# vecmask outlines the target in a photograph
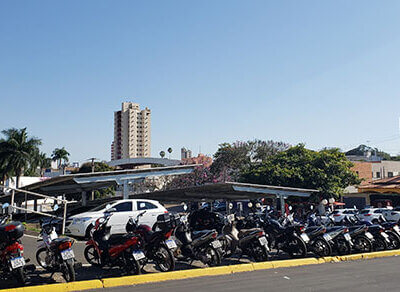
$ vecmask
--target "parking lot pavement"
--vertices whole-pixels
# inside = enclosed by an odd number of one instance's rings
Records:
[[[400,257],[384,258],[359,261],[344,262],[277,269],[232,274],[224,276],[206,277],[183,280],[163,282],[158,283],[116,288],[95,290],[95,291],[114,292],[130,291],[141,292],[157,292],[168,291],[183,292],[189,291],[193,292],[206,290],[211,291],[227,291],[231,292],[256,291],[355,291],[399,291],[400,283],[398,268],[400,264]]]
[[[38,265],[36,261],[36,253],[38,245],[37,239],[35,236],[25,235],[22,238],[22,242],[24,246],[24,254],[25,258],[29,258],[33,264]],[[76,241],[73,246],[73,248],[77,261],[81,262],[83,264],[87,264],[87,263],[84,257],[85,241]]]

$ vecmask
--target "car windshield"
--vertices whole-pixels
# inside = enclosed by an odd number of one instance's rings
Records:
[[[99,211],[106,208],[107,205],[111,203],[105,203],[103,204],[102,204],[94,208],[89,210],[89,212],[95,211]]]

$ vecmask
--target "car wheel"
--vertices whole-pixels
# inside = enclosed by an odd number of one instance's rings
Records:
[[[85,239],[89,239],[91,235],[90,236],[90,232],[93,228],[94,227],[93,224],[90,224],[87,228],[85,234]]]

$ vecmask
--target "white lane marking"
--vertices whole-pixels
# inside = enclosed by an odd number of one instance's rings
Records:
[[[282,278],[289,280],[291,279],[287,276],[285,276]]]
[[[23,236],[30,238],[38,239],[39,237],[25,234]]]

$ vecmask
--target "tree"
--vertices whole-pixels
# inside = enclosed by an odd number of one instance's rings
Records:
[[[111,197],[115,195],[115,186],[111,186],[106,188],[94,191],[94,195],[95,199],[100,199],[108,197]],[[111,171],[115,170],[115,168],[108,165],[107,163],[103,162],[94,162],[94,172],[102,172]],[[86,163],[82,164],[78,171],[74,172],[77,173],[91,173],[92,171],[92,165],[91,161]]]
[[[173,151],[173,150],[170,146],[167,150],[167,151],[169,154],[169,158],[170,160],[170,155]]]
[[[53,151],[52,156],[52,160],[57,162],[58,169],[61,169],[62,167],[63,173],[64,175],[65,173],[65,166],[66,164],[69,160],[70,153],[63,147],[61,148],[57,148]],[[64,162],[64,164],[61,163]]]
[[[241,170],[245,169],[253,163],[260,163],[265,160],[270,156],[282,151],[287,150],[290,146],[289,144],[282,142],[275,142],[271,140],[265,141],[256,139],[254,140],[245,142],[239,141],[232,143],[226,143],[220,144],[218,149],[214,156],[214,161],[211,167],[213,173],[218,176],[222,176],[224,181],[233,180],[238,180],[240,175]]]
[[[160,153],[159,153],[161,158],[164,158],[165,156],[165,152],[164,151],[160,151]]]
[[[19,129],[11,128],[12,129],[3,130],[2,133],[6,138],[0,140],[0,161],[1,177],[3,181],[8,177],[14,175],[16,178],[16,187],[18,188],[20,184],[20,178],[24,173],[24,172],[35,165],[35,159],[34,161],[35,153],[39,152],[38,148],[41,144],[41,140],[33,137],[29,139],[26,128]]]
[[[174,176],[167,182],[165,184],[164,189],[176,189],[188,187],[195,186],[203,185],[207,183],[215,183],[220,181],[219,177],[214,176],[209,167],[199,166],[201,167],[196,167],[192,173]]]
[[[339,149],[324,149],[318,152],[306,149],[302,143],[287,150],[278,153],[269,157],[260,164],[253,164],[248,168],[242,171],[240,180],[243,182],[272,185],[293,187],[319,189],[324,197],[333,197],[337,198],[343,194],[344,188],[351,185],[359,184],[361,181],[355,173],[350,169],[353,165]]]
[[[94,162],[94,172],[102,172],[111,171],[115,170],[115,168],[108,165],[107,163],[103,162]],[[92,171],[92,166],[91,162],[87,162],[87,163],[82,164],[78,171],[75,173],[91,173]]]

